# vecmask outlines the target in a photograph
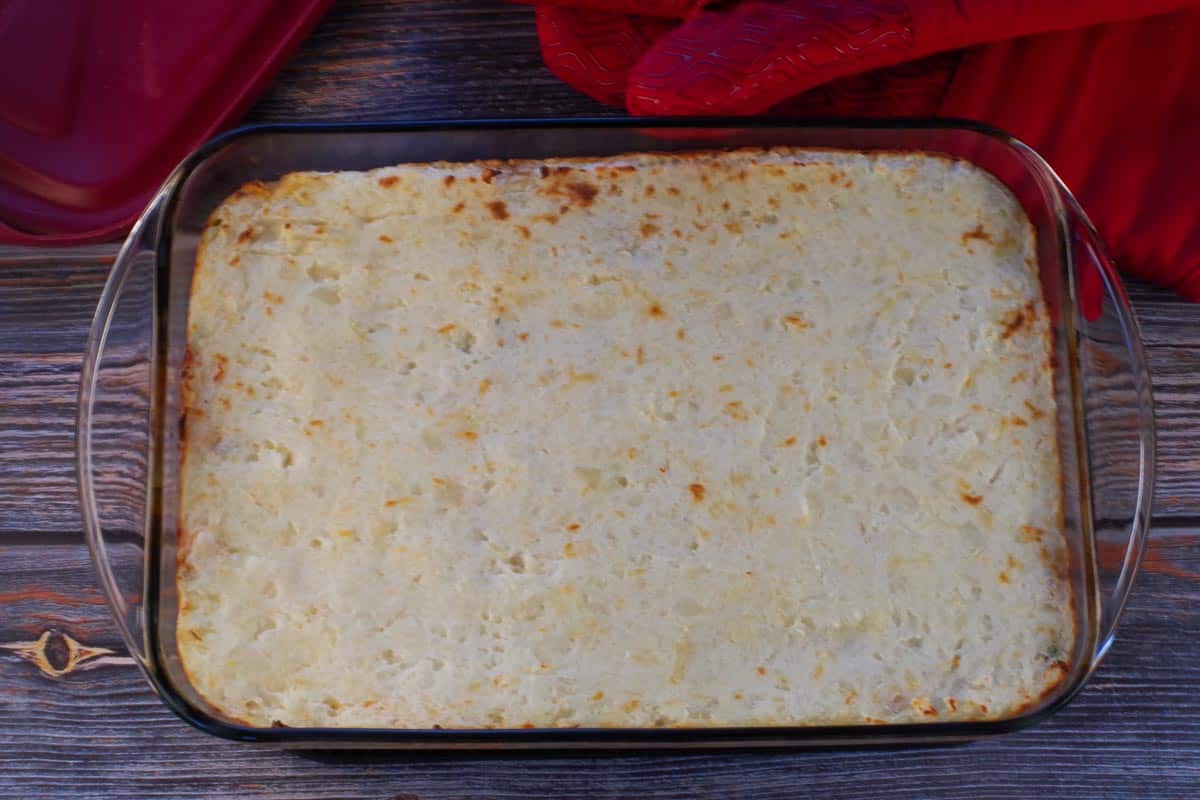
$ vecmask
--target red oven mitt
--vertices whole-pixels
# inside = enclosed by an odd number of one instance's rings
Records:
[[[860,116],[937,115],[977,119],[1014,133],[1044,154],[1079,197],[1126,270],[1200,301],[1200,21],[1197,0],[740,0],[536,0],[538,31],[546,64],[565,81],[602,102],[626,106],[632,113],[660,115],[749,114]]]

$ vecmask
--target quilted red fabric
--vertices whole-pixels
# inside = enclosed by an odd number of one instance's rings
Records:
[[[1195,0],[743,0],[537,0],[537,25],[546,64],[561,78],[596,99],[647,115],[911,116],[936,115],[981,120],[1011,132],[1042,152],[1078,195],[1124,269],[1200,301],[1200,47],[1200,11]]]

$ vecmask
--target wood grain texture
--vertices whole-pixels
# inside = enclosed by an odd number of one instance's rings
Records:
[[[1200,306],[1183,305],[1166,292],[1135,284],[1130,290],[1141,319],[1155,384],[1160,440],[1156,529],[1116,646],[1084,692],[1062,713],[1031,731],[968,746],[915,750],[470,758],[409,757],[327,761],[217,740],[180,722],[158,701],[123,651],[82,547],[73,463],[75,396],[85,335],[115,247],[61,253],[0,252],[0,639],[0,798],[212,798],[704,797],[939,798],[1193,798],[1200,794],[1200,515]],[[255,109],[249,121],[371,120],[613,114],[558,82],[540,63],[530,9],[482,0],[340,1]],[[138,352],[122,350],[112,373],[113,402],[101,409],[98,443],[108,493],[135,504],[138,498],[137,419],[146,399],[138,393]],[[132,595],[139,563],[134,520],[119,513],[117,503],[106,519],[127,535],[113,552],[123,584]]]
[[[621,112],[584,96],[559,81],[541,62],[531,8],[484,0],[405,0],[359,0],[337,3],[248,117],[248,121],[355,121],[572,116],[616,116]]]

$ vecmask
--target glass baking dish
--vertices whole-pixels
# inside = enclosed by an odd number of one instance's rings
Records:
[[[78,477],[87,538],[93,559],[125,644],[160,697],[183,718],[209,732],[237,740],[273,742],[292,747],[470,749],[713,747],[941,742],[965,740],[1020,728],[1049,716],[1080,690],[1110,645],[1136,573],[1147,533],[1153,484],[1154,432],[1151,387],[1137,324],[1116,271],[1082,210],[1045,162],[1025,145],[997,131],[976,124],[917,121],[823,125],[708,121],[591,120],[370,125],[304,125],[245,127],[211,142],[186,160],[163,187],[131,232],[113,268],[95,316],[82,372],[77,435]],[[761,728],[440,730],[251,727],[226,719],[208,706],[186,680],[175,641],[180,393],[190,282],[200,233],[215,206],[251,179],[271,181],[291,171],[364,169],[409,162],[611,155],[634,151],[675,151],[773,146],[937,153],[974,162],[1007,185],[1023,205],[1037,232],[1041,281],[1051,319],[1069,575],[1076,602],[1076,639],[1067,676],[1049,695],[1012,718],[974,722]],[[128,452],[129,426],[139,429],[135,451]]]

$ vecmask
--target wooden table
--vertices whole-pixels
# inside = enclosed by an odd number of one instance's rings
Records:
[[[123,651],[96,585],[82,540],[73,469],[73,421],[79,364],[88,324],[114,250],[108,246],[67,253],[0,253],[0,642],[0,796],[17,798],[354,797],[724,797],[732,795],[880,798],[1188,798],[1200,796],[1200,460],[1200,306],[1186,306],[1163,292],[1136,285],[1132,290],[1149,345],[1160,427],[1159,480],[1151,545],[1117,644],[1087,689],[1066,710],[1034,730],[968,746],[902,750],[448,759],[426,756],[387,761],[327,762],[215,739],[182,723],[157,700]],[[340,2],[250,116],[251,121],[364,120],[613,114],[559,83],[539,62],[530,11],[481,1],[381,2]]]

